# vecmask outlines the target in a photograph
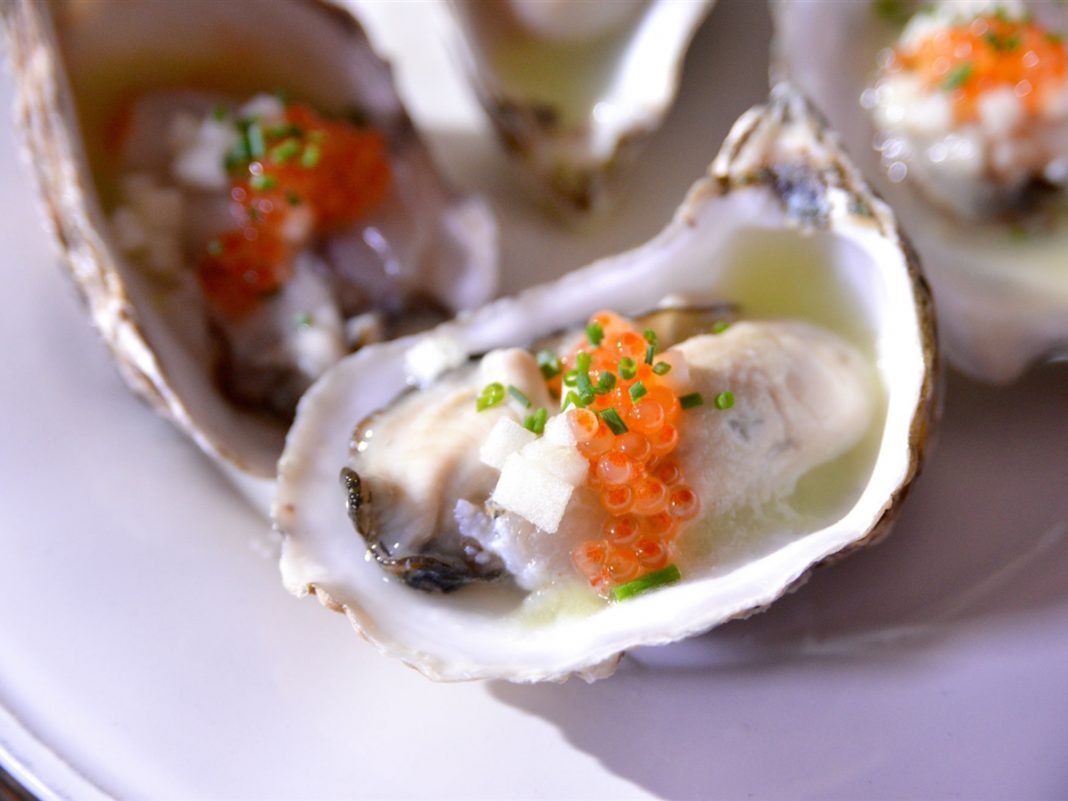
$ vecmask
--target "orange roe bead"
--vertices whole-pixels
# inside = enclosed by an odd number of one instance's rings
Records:
[[[656,570],[666,566],[670,555],[669,549],[657,538],[652,536],[643,536],[638,539],[632,548],[637,560],[646,571]]]
[[[614,584],[626,583],[638,577],[642,568],[633,549],[625,546],[610,548],[605,565],[605,569]]]
[[[642,521],[642,529],[644,533],[657,538],[663,541],[670,541],[674,536],[679,522],[668,511],[661,511],[641,519]]]
[[[681,411],[681,405],[676,395],[672,391],[661,385],[649,387],[647,395],[642,399],[657,403],[663,410],[665,419],[667,423],[674,424],[678,417]]]
[[[595,470],[595,475],[597,479],[607,484],[623,484],[628,482],[637,475],[640,468],[632,459],[616,452],[609,452],[599,457]]]
[[[633,508],[636,513],[644,515],[653,514],[663,509],[667,501],[667,490],[663,483],[652,477],[645,477],[637,482],[633,490]]]
[[[571,409],[567,412],[569,425],[578,443],[585,443],[591,440],[596,436],[601,425],[599,418],[591,411],[587,409]]]
[[[670,487],[682,480],[682,472],[676,463],[672,461],[665,461],[658,465],[653,474],[666,485]]]
[[[588,578],[593,578],[603,570],[608,553],[608,544],[603,541],[588,541],[581,543],[572,550],[572,560],[578,570]]]
[[[632,331],[628,331],[621,334],[615,338],[611,346],[616,358],[630,358],[637,362],[641,361],[645,358],[646,349],[648,344],[642,336]]]
[[[678,432],[676,428],[669,424],[665,423],[662,427],[649,436],[649,440],[652,454],[657,457],[665,456],[673,451],[677,447],[678,441]]]
[[[630,487],[624,484],[605,485],[601,495],[601,504],[610,515],[621,515],[629,511],[633,502],[633,493]]]
[[[613,450],[626,456],[636,462],[645,463],[653,452],[648,439],[637,432],[629,431],[616,437],[613,446]]]
[[[700,507],[700,500],[694,491],[685,485],[673,490],[668,499],[668,506],[672,515],[681,520],[691,519],[697,515]]]
[[[624,545],[629,544],[635,540],[641,532],[641,527],[637,518],[632,515],[626,515],[621,517],[609,518],[605,521],[602,530],[607,541],[615,545]]]
[[[614,436],[604,423],[599,420],[599,426],[596,434],[588,440],[579,443],[578,447],[581,453],[588,458],[594,459],[607,452],[612,448],[614,440]]]
[[[645,397],[631,407],[627,413],[626,422],[629,427],[643,434],[650,434],[661,428],[665,421],[664,409],[661,404],[651,398]]]

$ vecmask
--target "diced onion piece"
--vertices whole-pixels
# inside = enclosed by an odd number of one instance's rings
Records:
[[[521,452],[522,456],[544,470],[574,486],[578,486],[584,483],[588,472],[589,462],[574,446],[558,445],[543,438],[539,438],[524,447]]]
[[[481,446],[479,455],[482,463],[500,470],[504,467],[507,458],[537,440],[537,436],[511,418],[503,415],[496,423]]]
[[[492,495],[492,500],[505,509],[518,515],[547,533],[556,533],[574,488],[571,484],[551,474],[519,454],[513,454],[506,459],[500,478]]]

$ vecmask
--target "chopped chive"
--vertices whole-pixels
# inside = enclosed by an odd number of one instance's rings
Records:
[[[577,370],[571,369],[564,374],[563,381],[564,385],[570,387],[576,386],[578,374]]]
[[[658,347],[658,338],[655,332],[651,329],[646,329],[643,333],[643,337],[651,346]]]
[[[588,373],[591,363],[591,358],[590,354],[584,351],[579,351],[576,357],[576,368],[579,374]]]
[[[624,357],[619,360],[619,376],[625,380],[633,379],[636,374],[636,364],[632,358]]]
[[[653,363],[656,352],[656,346],[652,344],[649,344],[646,349],[645,358],[644,360],[645,364],[651,365]]]
[[[594,394],[593,386],[589,374],[585,372],[580,372],[577,377],[576,382],[576,388],[581,396],[591,395]]]
[[[513,385],[509,384],[507,388],[508,393],[520,403],[525,408],[530,408],[533,404],[527,395],[526,395],[519,389]]]
[[[313,322],[313,318],[311,314],[307,312],[299,312],[293,316],[293,323],[296,328],[306,328],[311,326]]]
[[[972,74],[974,69],[971,62],[966,61],[960,63],[951,71],[942,84],[943,91],[953,91],[959,88],[968,81]]]
[[[606,371],[600,374],[598,381],[594,389],[594,393],[601,395],[606,394],[614,388],[616,384],[616,376],[610,372]]]
[[[679,397],[680,405],[682,409],[689,409],[703,405],[704,401],[700,392],[695,392]]]
[[[223,246],[221,241],[217,239],[214,239],[209,242],[207,247],[208,253],[212,256],[218,256],[222,254],[223,250]]]
[[[647,394],[647,389],[641,381],[637,381],[630,387],[629,392],[630,397],[633,402],[636,402]]]
[[[301,166],[309,169],[313,168],[319,163],[321,156],[321,151],[318,145],[309,142],[305,147],[300,160]]]
[[[671,370],[671,364],[666,362],[657,362],[653,367],[653,371],[656,375],[661,376],[668,374]]]
[[[227,114],[227,108],[222,104],[216,104],[212,111],[212,116],[215,121],[223,121]]]
[[[548,380],[553,378],[560,374],[562,369],[559,357],[551,351],[544,350],[537,353],[537,361],[544,379]]]
[[[719,320],[712,324],[711,331],[712,334],[720,334],[730,328],[731,322],[724,320]]]
[[[294,137],[299,138],[303,136],[304,132],[303,128],[297,124],[289,123],[284,123],[266,127],[264,130],[265,136],[270,140],[285,139],[283,138]]]
[[[299,206],[301,203],[301,198],[295,191],[291,190],[287,190],[285,194],[287,202],[290,206]]]
[[[262,174],[251,176],[249,183],[251,188],[256,191],[267,191],[277,187],[277,178],[271,175]]]
[[[724,410],[731,409],[734,405],[735,399],[733,393],[729,391],[725,391],[715,395],[714,403],[717,409]]]
[[[610,408],[601,412],[601,417],[612,432],[616,435],[620,435],[625,433],[629,430],[624,422],[615,408]]]
[[[595,347],[599,346],[604,336],[603,326],[599,323],[593,322],[586,327],[586,336],[591,345]]]
[[[503,385],[497,382],[492,382],[484,387],[480,395],[476,401],[476,410],[480,412],[492,407],[499,405],[504,399],[505,389]]]
[[[681,574],[677,566],[673,564],[664,568],[645,575],[639,578],[616,587],[612,591],[612,598],[616,601],[621,601],[651,590],[677,582],[681,579]]]
[[[569,405],[573,405],[577,408],[584,408],[587,404],[573,391],[568,391],[565,397],[562,409],[567,409]]]
[[[544,433],[544,429],[548,416],[548,411],[542,406],[535,414],[535,424],[534,433],[540,435]]]
[[[247,136],[249,156],[254,160],[258,160],[264,157],[266,150],[262,127],[257,123],[254,122],[248,125],[246,136]]]
[[[283,164],[293,159],[300,152],[300,144],[296,138],[289,138],[270,149],[269,158],[272,163]]]
[[[579,397],[582,402],[583,406],[588,406],[594,402],[596,398],[595,394],[592,392],[587,393],[579,393]]]

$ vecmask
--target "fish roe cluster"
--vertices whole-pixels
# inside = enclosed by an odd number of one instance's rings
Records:
[[[327,234],[355,221],[383,199],[392,178],[383,135],[344,121],[326,119],[302,104],[287,105],[283,121],[268,125],[253,121],[237,122],[238,139],[225,164],[231,176],[230,205],[238,226],[212,241],[198,271],[202,290],[217,310],[231,318],[241,318],[288,281],[296,253],[314,236]]]
[[[898,49],[892,66],[915,72],[922,77],[929,89],[949,92],[954,114],[959,123],[979,119],[979,99],[992,90],[1002,87],[1011,88],[1030,115],[1036,115],[1051,102],[1054,93],[1062,93],[1068,78],[1068,48],[1060,35],[1047,30],[1027,17],[1015,18],[1003,12],[997,11],[929,34],[913,45]]]
[[[669,386],[670,361],[657,359],[657,342],[653,332],[639,333],[629,322],[608,311],[593,316],[587,331],[588,345],[579,346],[561,360],[560,392],[581,407],[566,411],[580,451],[590,462],[587,484],[598,493],[605,513],[600,538],[579,543],[572,551],[572,562],[598,592],[606,596],[613,588],[667,567],[673,559],[680,524],[697,516],[700,506],[698,496],[686,484],[679,465],[670,458],[680,439],[676,425],[682,410],[679,399]]]

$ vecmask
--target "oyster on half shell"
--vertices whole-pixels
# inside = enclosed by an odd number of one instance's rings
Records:
[[[230,0],[196,5],[144,0],[16,0],[1,7],[18,86],[17,115],[37,176],[53,233],[92,316],[130,386],[213,457],[263,508],[272,489],[275,465],[298,396],[326,366],[370,338],[410,332],[484,302],[496,286],[496,228],[482,201],[458,196],[437,175],[392,86],[390,67],[376,56],[359,24],[345,10],[325,2]],[[307,182],[338,142],[376,142],[389,182],[364,215],[309,238],[307,230],[327,217],[310,192],[285,191],[271,172],[288,167]],[[229,242],[268,242],[264,217],[284,214],[283,234],[296,255],[281,260],[293,277],[262,289],[254,268],[230,273],[256,290],[253,311],[213,308],[203,265]],[[320,170],[319,186],[340,184],[335,167],[355,162],[341,159]],[[236,183],[255,202],[238,207]],[[180,233],[165,243],[154,232],[176,228]],[[246,155],[232,162],[236,145],[245,144]],[[177,265],[160,270],[161,254]],[[272,92],[285,92],[293,101],[275,100]],[[302,122],[286,115],[299,106]],[[237,213],[248,216],[235,228]]]
[[[537,189],[563,213],[585,212],[603,207],[614,183],[667,114],[677,92],[682,63],[693,35],[712,7],[714,0],[623,0],[573,3],[556,0],[449,0],[460,30],[459,47],[473,84],[504,145],[530,174]]]
[[[609,675],[626,648],[674,641],[759,610],[802,582],[811,569],[885,534],[919,467],[934,409],[935,343],[930,295],[889,208],[872,194],[813,110],[788,84],[775,87],[767,105],[748,111],[736,124],[707,175],[695,184],[670,224],[649,243],[477,311],[420,336],[369,347],[336,365],[305,395],[281,460],[274,518],[284,538],[281,567],[286,587],[345,614],[369,641],[436,680],[502,678],[514,681],[560,680],[575,673],[589,679]],[[665,296],[689,304],[731,303],[739,320],[723,337],[725,362],[699,357],[694,364],[714,375],[786,376],[762,356],[733,373],[731,353],[787,353],[781,345],[798,336],[811,356],[782,358],[779,365],[821,364],[823,342],[834,342],[836,375],[868,375],[870,383],[847,378],[841,387],[870,387],[859,406],[847,401],[829,422],[803,381],[781,379],[815,421],[857,428],[860,436],[812,455],[783,507],[756,508],[694,528],[704,553],[687,564],[681,581],[621,602],[604,602],[583,582],[550,580],[535,590],[524,589],[523,565],[490,559],[448,537],[450,502],[458,496],[456,520],[486,499],[467,495],[463,460],[442,465],[430,439],[397,446],[395,464],[388,448],[371,459],[378,420],[411,411],[421,420],[446,407],[444,397],[457,397],[456,430],[462,416],[490,429],[471,409],[472,390],[491,374],[516,386],[534,405],[544,403],[529,353],[580,327],[602,308],[637,317]],[[737,481],[736,497],[776,494],[759,488],[765,476],[752,474]],[[436,377],[423,356],[435,351],[456,368]],[[423,532],[407,544],[397,541],[398,521],[414,510],[405,530]],[[407,493],[422,493],[418,509],[389,505]],[[739,392],[736,423],[758,395]],[[476,579],[453,592],[446,592],[456,577]],[[464,366],[467,355],[488,354],[479,366]],[[562,415],[549,418],[542,440],[550,444],[550,428]],[[472,382],[464,377],[472,370],[492,369]],[[380,523],[390,530],[376,541],[373,527]],[[435,470],[444,476],[435,503]],[[731,485],[703,474],[692,480]],[[556,523],[548,519],[538,524],[547,535]],[[381,482],[397,481],[398,493]]]
[[[986,381],[1005,382],[1015,379],[1030,365],[1068,353],[1068,155],[1068,77],[1053,77],[1050,96],[1033,111],[1025,111],[1027,98],[1040,100],[1042,57],[1024,41],[1036,38],[1047,50],[1063,49],[1063,35],[1068,33],[1068,8],[1056,0],[1017,1],[945,0],[935,3],[838,2],[831,0],[801,3],[776,0],[772,4],[775,31],[773,74],[794,83],[821,107],[860,168],[893,208],[916,246],[938,302],[940,327],[948,360],[963,371]],[[959,32],[959,49],[933,66],[946,74],[933,89],[918,93],[910,84],[912,72],[885,72],[896,64],[898,50],[958,41],[945,34],[950,28],[965,31],[974,26],[975,43]],[[944,121],[957,101],[976,103],[977,119],[967,123]],[[1013,76],[1013,61],[1034,79],[1005,84],[1002,78],[986,76],[987,62]],[[913,133],[901,137],[896,125]]]

